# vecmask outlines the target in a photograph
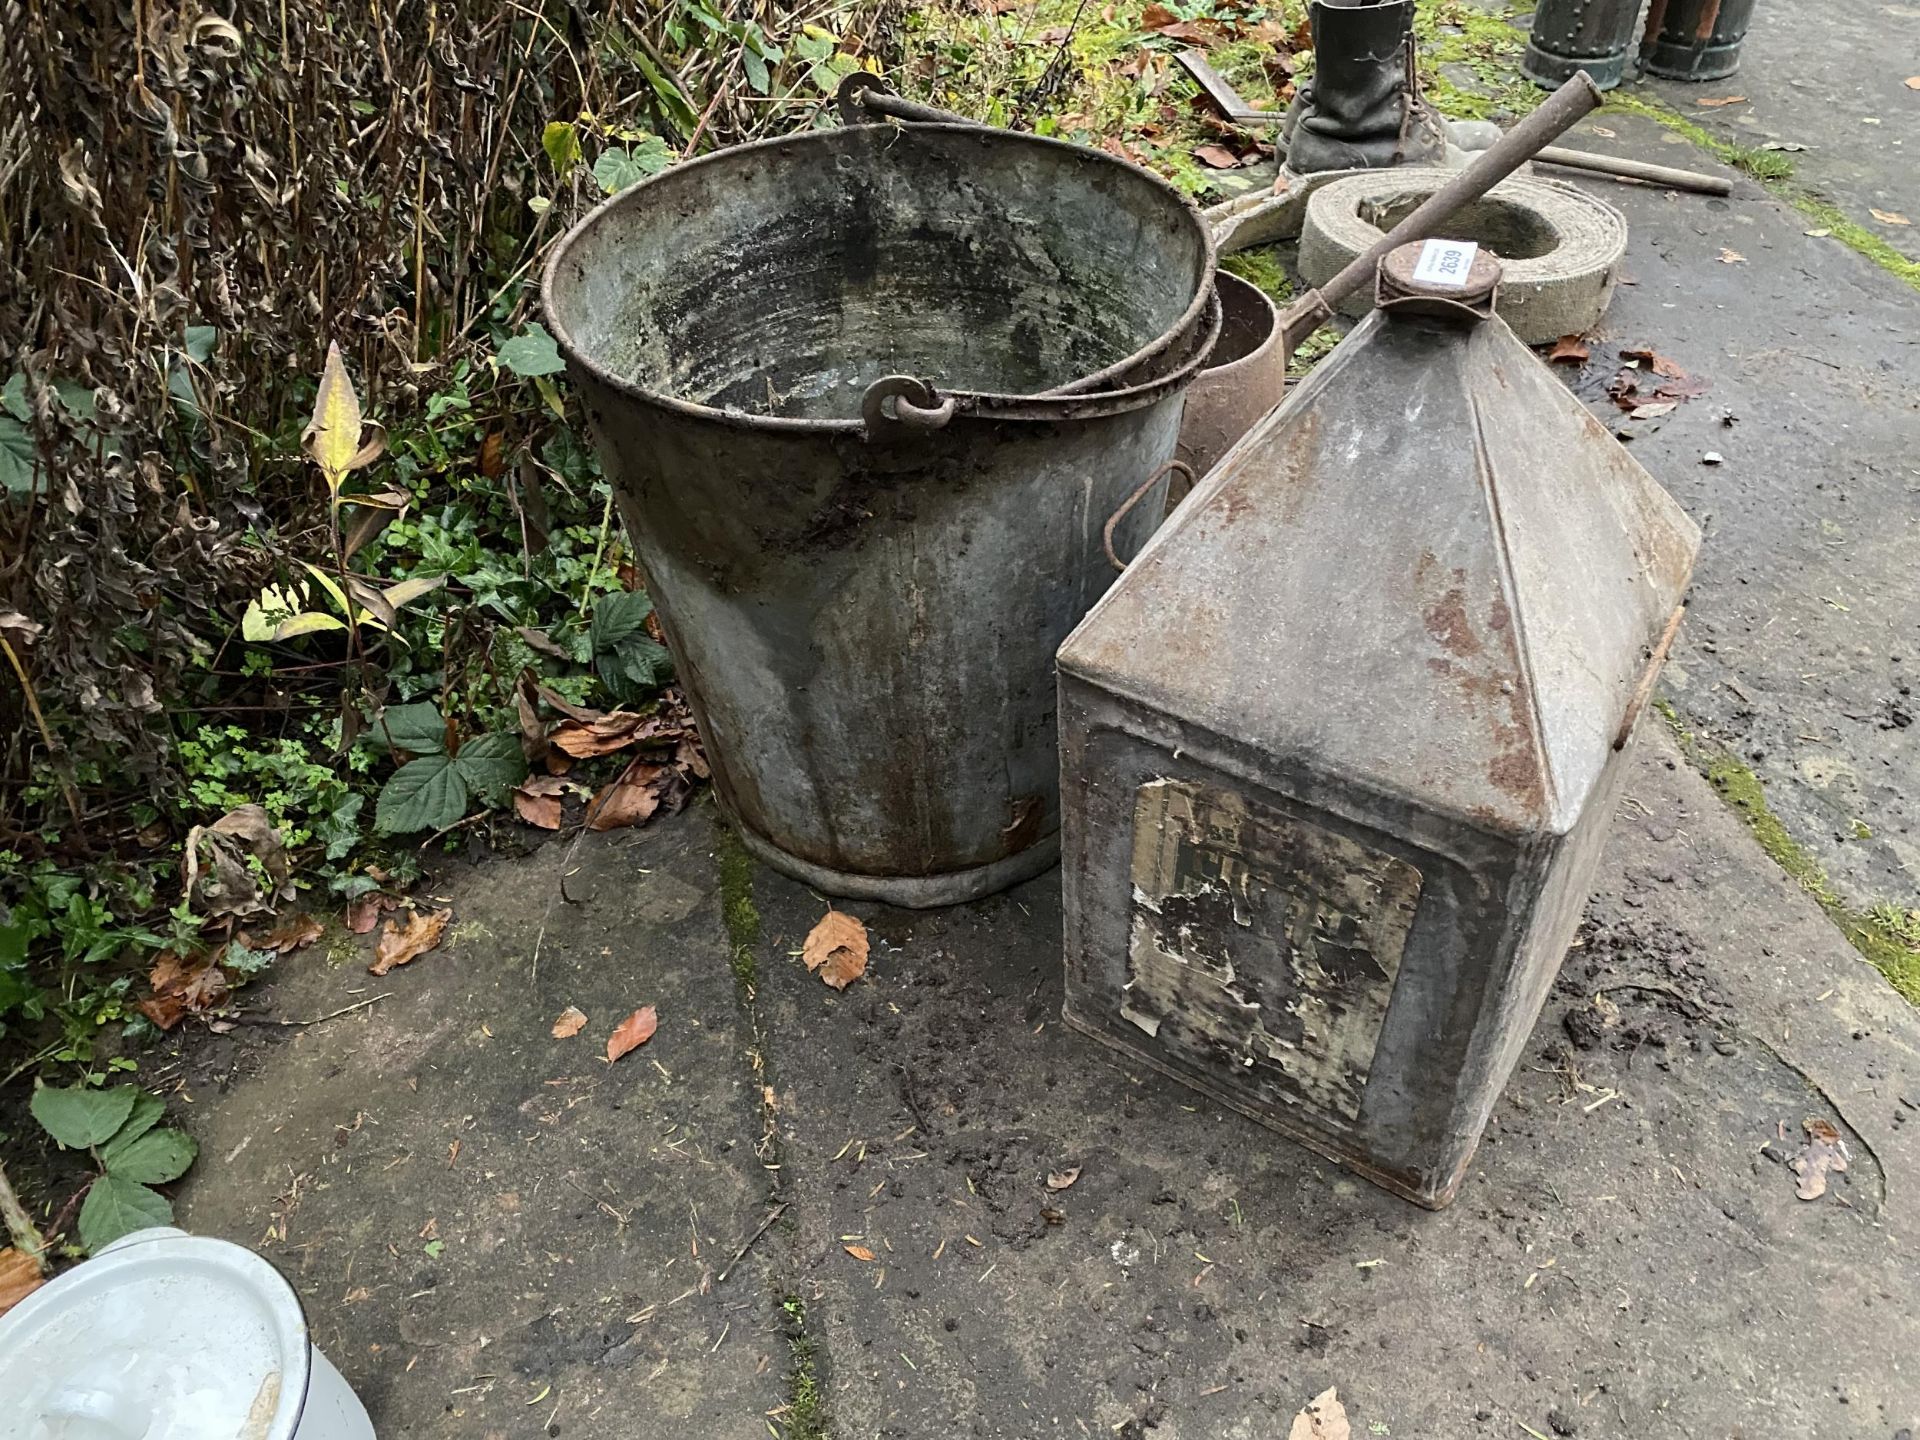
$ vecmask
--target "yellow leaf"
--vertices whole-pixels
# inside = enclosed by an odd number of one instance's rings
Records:
[[[331,630],[345,630],[345,625],[340,620],[321,612],[303,612],[292,617],[281,624],[275,629],[271,637],[274,642],[280,642],[307,634]]]
[[[876,1258],[875,1253],[866,1247],[857,1245],[847,1244],[842,1247],[852,1258],[865,1262],[873,1262]]]
[[[1884,224],[1899,226],[1906,226],[1912,223],[1905,215],[1895,212],[1884,211],[1870,207],[1870,212],[1874,219]]]
[[[325,474],[330,488],[336,495],[360,452],[363,423],[359,401],[344,366],[337,342],[330,345],[316,399],[312,419],[303,436],[310,453]]]

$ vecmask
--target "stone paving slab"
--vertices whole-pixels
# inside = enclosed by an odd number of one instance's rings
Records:
[[[752,1253],[723,1284],[714,1278],[766,1214],[773,1179],[759,1155],[760,1103],[736,997],[706,825],[694,822],[587,840],[569,863],[565,844],[443,875],[431,890],[456,913],[443,947],[380,979],[367,975],[362,945],[337,943],[338,957],[296,956],[264,996],[270,1014],[310,1018],[385,992],[379,1004],[230,1057],[240,1073],[225,1086],[189,1080],[190,1114],[203,1155],[179,1212],[186,1227],[259,1247],[303,1293],[317,1341],[363,1397],[384,1438],[661,1434],[724,1437],[766,1433],[758,1417],[784,1403],[787,1344],[763,1257]],[[656,1038],[613,1066],[604,1061],[605,1037],[619,1019],[650,1002],[660,1015]],[[569,1004],[591,1017],[579,1036],[555,1040],[549,1028]]]

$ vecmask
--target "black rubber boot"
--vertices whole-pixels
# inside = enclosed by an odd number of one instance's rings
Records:
[[[1412,0],[1314,0],[1309,9],[1309,23],[1314,41],[1315,69],[1308,87],[1302,90],[1287,138],[1286,168],[1298,175],[1333,170],[1444,163],[1446,152],[1444,121],[1419,95],[1411,34],[1414,9]]]

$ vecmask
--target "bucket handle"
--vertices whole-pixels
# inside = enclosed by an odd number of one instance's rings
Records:
[[[1123,572],[1128,568],[1128,562],[1120,561],[1113,547],[1113,534],[1118,525],[1161,479],[1176,470],[1184,476],[1190,493],[1195,480],[1192,468],[1183,461],[1175,459],[1167,462],[1154,471],[1143,483],[1134,490],[1110,516],[1104,525],[1102,538],[1104,552],[1116,571]]]

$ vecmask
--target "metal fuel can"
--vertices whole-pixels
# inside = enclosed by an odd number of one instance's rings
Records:
[[[1627,745],[1676,630],[1700,532],[1674,501],[1497,316],[1498,261],[1467,243],[1433,240],[1392,251],[1379,270],[1379,304],[1291,396],[1220,461],[1059,650],[1067,1022],[1076,1029],[1290,1136],[1416,1203],[1439,1209],[1452,1199],[1571,942],[1610,821]]]

